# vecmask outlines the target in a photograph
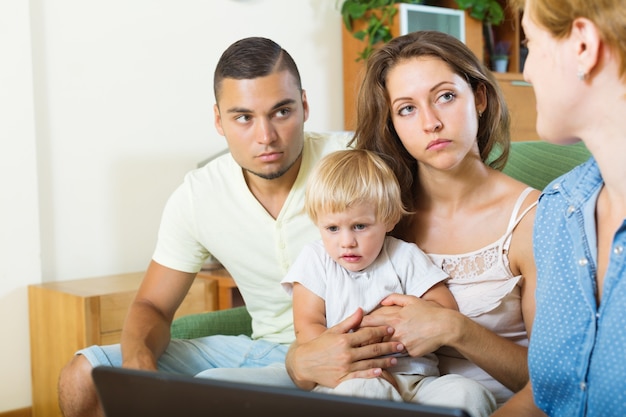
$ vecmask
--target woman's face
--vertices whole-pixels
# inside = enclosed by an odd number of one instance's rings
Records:
[[[478,123],[478,113],[484,111],[487,102],[482,92],[476,98],[470,86],[464,78],[453,72],[445,62],[435,57],[416,57],[399,63],[389,71],[386,82],[390,101],[391,118],[395,129],[402,143],[409,153],[421,163],[429,167],[444,170],[455,168],[471,152],[478,155],[477,137]]]
[[[537,114],[536,130],[539,136],[548,141],[559,143],[569,143],[574,141],[574,135],[578,128],[576,124],[584,120],[584,116],[575,114],[579,108],[580,96],[576,88],[581,82],[576,78],[577,72],[577,64],[572,53],[576,48],[569,37],[559,41],[533,20],[531,13],[526,12],[523,16],[522,23],[529,52],[524,67],[524,79],[532,84],[536,96]],[[531,10],[527,0],[525,10]]]

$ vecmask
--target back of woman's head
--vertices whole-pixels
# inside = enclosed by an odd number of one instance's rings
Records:
[[[474,93],[484,85],[488,105],[479,121],[477,139],[481,160],[486,161],[497,144],[503,153],[489,164],[493,167],[500,170],[507,160],[510,143],[510,119],[507,107],[498,84],[491,72],[485,67],[465,44],[452,36],[436,31],[417,31],[395,38],[378,49],[368,58],[365,76],[359,92],[357,104],[357,127],[355,133],[356,148],[369,149],[390,157],[389,161],[397,176],[403,191],[411,190],[417,171],[417,163],[400,142],[392,123],[389,96],[386,87],[388,74],[395,66],[408,60],[426,56],[440,59],[448,65],[450,69],[468,82]],[[411,203],[405,199],[405,205],[411,208]]]
[[[534,21],[549,32],[557,39],[562,39],[568,36],[571,30],[574,19],[581,17],[586,18],[594,22],[603,40],[619,57],[620,65],[620,75],[623,79],[626,75],[626,5],[624,0],[532,0],[528,2],[529,8],[525,13],[529,13]],[[518,10],[523,10],[526,2],[522,0],[509,0],[510,4]]]
[[[407,214],[402,205],[399,185],[393,172],[381,157],[370,151],[349,149],[333,152],[320,160],[313,171],[309,176],[305,194],[305,210],[315,224],[322,213],[333,213],[342,212],[355,206],[363,204],[370,204],[375,208],[377,220],[392,226],[399,222],[403,215]]]

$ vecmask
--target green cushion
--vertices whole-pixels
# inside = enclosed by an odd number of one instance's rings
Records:
[[[591,155],[582,141],[572,145],[557,145],[542,141],[527,141],[525,142],[512,142],[508,160],[503,172],[537,189],[542,190],[554,179],[587,160]]]
[[[188,339],[220,334],[225,335],[238,335],[242,334],[250,336],[252,333],[251,318],[245,306],[223,310],[189,315],[178,318],[172,323],[171,330],[171,337],[175,339]]]

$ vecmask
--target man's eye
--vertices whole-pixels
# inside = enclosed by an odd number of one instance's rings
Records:
[[[243,114],[236,117],[235,120],[236,121],[240,123],[245,123],[247,122],[252,118],[248,115],[243,115]]]
[[[280,118],[284,118],[288,116],[291,112],[292,111],[288,108],[284,108],[280,109],[275,113],[276,117]]]

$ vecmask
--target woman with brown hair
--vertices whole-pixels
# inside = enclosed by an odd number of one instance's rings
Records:
[[[441,308],[411,295],[390,295],[382,303],[389,307],[331,330],[309,343],[291,346],[286,364],[296,384],[304,386],[311,381],[327,384],[355,377],[374,376],[390,364],[373,356],[372,352],[385,353],[394,349],[393,343],[370,343],[357,335],[371,326],[387,326],[393,330],[392,341],[400,344],[413,357],[437,350],[441,374],[459,374],[480,382],[492,391],[500,405],[528,382],[527,345],[534,314],[535,268],[532,251],[532,232],[534,209],[539,192],[499,171],[506,161],[509,147],[509,115],[497,83],[491,74],[464,44],[451,36],[439,32],[423,31],[398,37],[383,46],[369,58],[357,108],[356,147],[375,151],[392,167],[400,183],[403,203],[413,214],[404,218],[391,234],[417,244],[441,268],[452,277],[446,282],[458,302],[459,311]],[[499,158],[488,159],[499,152]]]

